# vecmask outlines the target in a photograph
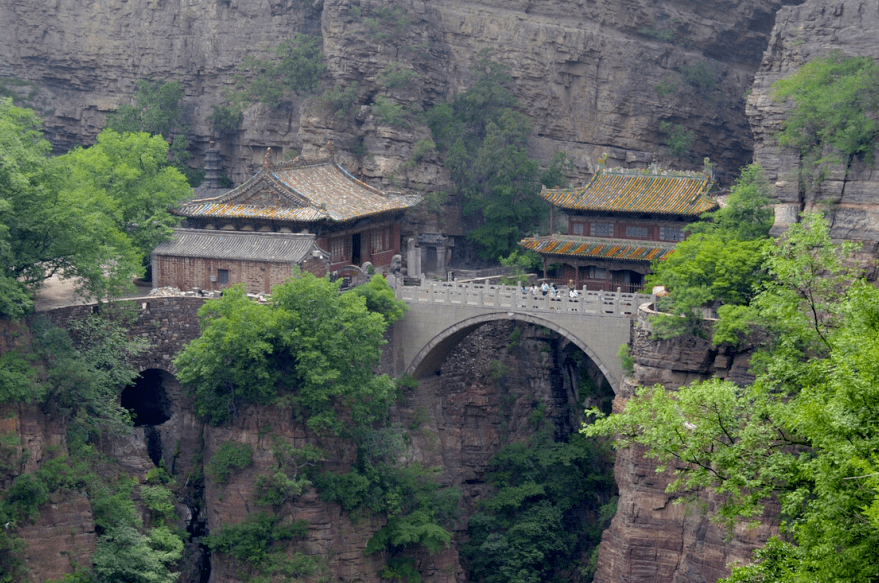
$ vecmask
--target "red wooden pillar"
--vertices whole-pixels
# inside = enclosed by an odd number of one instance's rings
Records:
[[[543,278],[546,279],[547,277],[547,261],[546,256],[543,256]]]
[[[575,266],[575,284],[574,288],[577,289],[581,288],[580,287],[579,270],[579,264]]]

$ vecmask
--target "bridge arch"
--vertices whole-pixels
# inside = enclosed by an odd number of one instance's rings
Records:
[[[431,339],[414,357],[406,372],[417,379],[422,379],[438,369],[445,358],[462,340],[477,328],[489,322],[514,320],[548,328],[568,340],[582,350],[599,369],[616,393],[618,389],[618,381],[604,362],[584,341],[568,330],[552,321],[533,314],[507,311],[498,311],[478,315],[462,320],[443,330]]]

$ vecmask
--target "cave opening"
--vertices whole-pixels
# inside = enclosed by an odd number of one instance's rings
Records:
[[[167,394],[166,387],[169,380],[174,378],[168,373],[158,369],[147,369],[136,379],[134,384],[126,387],[122,392],[120,405],[131,412],[135,427],[152,426],[161,425],[171,418],[171,401]]]

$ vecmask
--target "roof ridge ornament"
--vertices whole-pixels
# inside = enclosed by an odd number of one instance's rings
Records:
[[[271,167],[271,162],[270,158],[272,149],[268,147],[265,153],[263,161],[263,167],[267,169]]]

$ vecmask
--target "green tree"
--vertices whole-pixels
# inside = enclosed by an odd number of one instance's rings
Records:
[[[190,188],[185,177],[167,161],[168,145],[161,136],[140,132],[119,133],[109,128],[98,135],[95,145],[87,148],[77,147],[61,157],[66,176],[62,188],[70,198],[95,199],[105,202],[104,210],[114,222],[118,230],[127,235],[143,263],[148,262],[152,251],[159,243],[169,238],[173,228],[181,219],[170,214],[168,208],[178,203],[190,194]]]
[[[395,293],[382,275],[376,273],[367,284],[361,285],[354,288],[351,293],[362,296],[365,300],[368,311],[382,314],[385,318],[388,324],[392,324],[398,320],[402,319],[409,307],[403,302],[396,299]]]
[[[707,213],[697,222],[687,227],[691,233],[686,240],[678,243],[673,253],[666,260],[653,264],[653,273],[647,277],[647,286],[664,285],[669,293],[669,297],[659,299],[659,308],[671,314],[654,317],[655,333],[664,336],[675,336],[686,332],[693,333],[701,329],[703,307],[711,305],[741,306],[749,303],[765,279],[764,257],[771,244],[768,235],[773,216],[768,195],[769,188],[760,165],[749,165],[743,169],[728,198],[725,206],[716,211]]]
[[[186,162],[193,157],[188,150],[188,138],[189,126],[185,121],[185,108],[182,103],[185,93],[182,85],[179,81],[167,82],[160,80],[142,79],[137,82],[133,105],[128,104],[122,105],[113,113],[107,117],[105,128],[113,130],[121,134],[130,133],[145,132],[150,135],[161,135],[170,145],[170,149],[167,153],[172,164],[189,178],[196,178]]]
[[[756,564],[735,569],[730,581],[871,581],[879,570],[879,531],[871,521],[870,510],[876,503],[877,451],[879,440],[874,428],[879,396],[879,368],[875,357],[879,335],[879,291],[846,268],[850,250],[831,244],[826,223],[818,216],[805,216],[802,224],[792,226],[766,259],[770,277],[748,307],[721,313],[721,327],[729,315],[736,321],[725,332],[760,344],[751,364],[757,378],[749,388],[714,378],[673,392],[657,387],[639,389],[620,415],[612,416],[582,430],[588,434],[618,435],[617,447],[640,444],[663,466],[674,461],[677,478],[670,490],[711,489],[722,496],[715,518],[730,526],[740,520],[753,521],[762,514],[766,501],[773,497],[780,503],[783,541],[774,540],[755,555]]]
[[[177,574],[169,572],[168,567],[182,557],[183,543],[180,538],[170,533],[167,527],[154,528],[148,536],[141,534],[135,527],[123,526],[111,529],[107,534],[99,538],[92,561],[96,583],[117,583],[121,581],[133,583],[172,583],[177,580]]]
[[[533,129],[530,120],[518,111],[518,101],[509,89],[511,78],[506,67],[492,60],[488,51],[481,51],[471,69],[474,76],[473,85],[450,102],[439,104],[427,112],[426,120],[438,149],[445,154],[445,164],[455,185],[455,193],[463,199],[463,211],[471,222],[467,237],[476,244],[483,258],[494,260],[510,254],[528,230],[535,230],[549,210],[538,196],[542,184],[551,187],[560,185],[568,159],[556,156],[546,173],[541,174],[538,163],[527,155],[527,140]]]
[[[215,424],[225,423],[243,405],[250,403],[273,403],[294,408],[313,429],[339,433],[348,424],[369,424],[384,417],[394,390],[393,382],[385,375],[373,375],[373,369],[378,361],[387,322],[382,314],[369,312],[361,294],[338,294],[338,284],[304,273],[273,288],[271,304],[263,305],[249,301],[242,286],[230,287],[221,299],[206,304],[199,312],[203,328],[202,337],[191,342],[175,360],[179,381],[195,390],[195,411]]]
[[[55,274],[76,279],[84,296],[100,298],[116,294],[130,285],[132,278],[142,274],[142,259],[168,231],[167,227],[173,220],[163,211],[168,203],[178,200],[185,190],[185,181],[158,162],[167,147],[160,138],[150,139],[136,135],[121,138],[113,132],[105,132],[95,149],[78,149],[65,156],[47,158],[52,147],[42,138],[39,119],[30,111],[14,107],[9,99],[0,100],[0,149],[4,153],[0,170],[0,292],[0,316],[20,317],[32,309],[32,293],[46,279]]]
[[[236,77],[238,94],[236,98],[241,99],[246,103],[263,103],[272,108],[278,107],[283,100],[288,98],[293,94],[301,96],[313,95],[319,88],[321,75],[326,69],[325,58],[322,52],[320,37],[297,33],[293,39],[288,39],[268,51],[276,55],[267,59],[258,59],[250,55],[245,58]]]
[[[774,97],[779,101],[792,100],[794,105],[786,114],[779,138],[780,144],[799,150],[803,164],[801,178],[804,188],[822,180],[827,164],[843,162],[847,167],[855,156],[864,156],[870,159],[875,149],[879,129],[876,114],[879,109],[879,67],[871,57],[847,57],[836,51],[809,62],[792,75],[773,84]]]
[[[470,577],[473,581],[491,583],[553,581],[577,564],[582,554],[597,546],[604,524],[590,524],[583,515],[584,500],[611,496],[614,489],[611,465],[604,460],[610,459],[596,442],[575,434],[566,442],[555,442],[549,432],[541,430],[528,441],[507,445],[492,458],[487,479],[497,490],[485,496],[477,511],[468,521],[469,540],[464,544],[463,553],[470,562]]]

